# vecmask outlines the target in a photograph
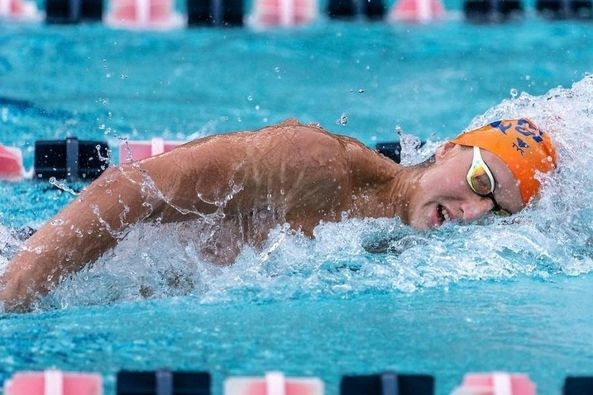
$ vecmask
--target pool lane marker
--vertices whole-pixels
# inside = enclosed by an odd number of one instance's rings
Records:
[[[54,369],[48,369],[44,371],[32,371],[18,372],[4,382],[4,395],[102,395],[102,379],[99,374],[78,372],[67,372]]]
[[[392,8],[389,15],[389,19],[393,21],[405,21],[426,23],[435,20],[442,19],[445,15],[445,9],[441,1],[442,0],[398,0]]]
[[[15,181],[22,179],[25,174],[23,163],[22,151],[19,148],[0,145],[0,178],[8,180]]]
[[[319,6],[317,0],[255,0],[253,3],[253,12],[248,18],[248,23],[256,27],[267,26],[275,26],[288,27],[310,23],[317,19]]]
[[[461,385],[452,391],[452,395],[477,395],[486,393],[494,395],[536,395],[536,387],[526,374],[503,372],[490,372],[488,373],[468,373],[464,375]]]
[[[6,20],[24,22],[37,22],[41,20],[42,16],[37,7],[36,3],[32,1],[20,0],[0,0],[0,20]]]
[[[21,149],[0,144],[0,179],[14,181],[33,178],[39,180],[46,180],[51,178],[73,180],[91,180],[96,178],[109,166],[111,157],[109,144],[104,141],[91,141],[79,140],[74,137],[69,137],[63,140],[40,140],[35,142],[33,167],[28,170],[23,167],[23,153]],[[174,140],[166,140],[160,137],[156,137],[150,140],[122,140],[119,145],[119,164],[129,163],[171,151],[178,146],[186,143],[188,141]],[[397,142],[376,143],[375,150],[399,164],[401,157],[401,144]]]
[[[122,141],[119,146],[119,163],[121,164],[133,162],[170,151],[179,145],[186,143],[182,141],[169,141],[162,138],[154,138],[150,140],[138,140],[134,141],[126,140]]]

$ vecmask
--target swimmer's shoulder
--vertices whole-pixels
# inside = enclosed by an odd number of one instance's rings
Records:
[[[370,148],[357,139],[349,136],[334,133],[327,130],[318,124],[314,123],[305,124],[294,118],[289,118],[281,123],[263,128],[254,133],[264,133],[270,135],[277,142],[285,142],[288,140],[290,146],[295,149],[299,147],[319,151],[324,151],[326,155],[333,156],[340,156],[347,160],[351,166],[360,170],[367,169],[372,172],[376,172],[380,168],[384,168],[384,170],[391,173],[393,169],[401,167],[392,160],[382,155],[375,150]]]

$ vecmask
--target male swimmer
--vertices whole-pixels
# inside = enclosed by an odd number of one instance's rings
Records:
[[[187,143],[170,152],[130,164],[110,168],[74,200],[26,241],[23,247],[9,263],[1,280],[0,298],[6,310],[26,310],[39,295],[47,292],[66,275],[79,270],[115,245],[131,225],[143,221],[171,222],[198,219],[214,222],[212,243],[202,246],[202,253],[218,263],[232,263],[244,242],[259,247],[274,226],[284,223],[312,238],[314,226],[323,221],[339,221],[345,217],[399,217],[405,223],[417,229],[435,229],[447,221],[471,222],[490,212],[507,215],[518,212],[536,196],[540,187],[537,174],[552,171],[556,166],[556,152],[550,137],[527,118],[495,122],[463,134],[439,146],[431,159],[420,165],[405,167],[395,163],[351,138],[331,134],[317,126],[301,124],[293,120],[252,132],[240,132],[211,136]]]

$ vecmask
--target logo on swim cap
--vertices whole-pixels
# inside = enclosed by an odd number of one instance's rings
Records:
[[[548,134],[542,131],[530,120],[526,118],[496,121],[482,127],[461,134],[451,141],[456,144],[467,146],[476,146],[494,154],[504,162],[517,180],[523,203],[526,204],[539,192],[540,184],[536,177],[537,172],[546,173],[556,168],[557,162],[557,157],[554,145]]]

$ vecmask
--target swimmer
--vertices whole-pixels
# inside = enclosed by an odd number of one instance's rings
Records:
[[[337,222],[344,218],[397,217],[414,228],[424,230],[437,228],[447,221],[469,223],[489,213],[508,215],[518,212],[537,196],[540,186],[536,174],[549,172],[556,168],[556,152],[550,137],[527,118],[495,122],[461,135],[439,146],[432,158],[421,164],[407,167],[398,164],[351,138],[330,134],[318,126],[304,125],[292,120],[256,131],[215,135],[192,141],[169,152],[130,164],[110,167],[75,199],[27,240],[22,248],[8,264],[1,280],[0,298],[6,311],[22,311],[28,309],[37,297],[50,291],[64,276],[77,271],[98,258],[121,240],[131,225],[141,222],[166,223],[196,219],[216,222],[214,241],[202,246],[201,252],[208,259],[221,264],[231,264],[245,242],[257,248],[262,245],[271,229],[279,224],[288,224],[291,229],[312,237],[315,226],[322,222]]]

